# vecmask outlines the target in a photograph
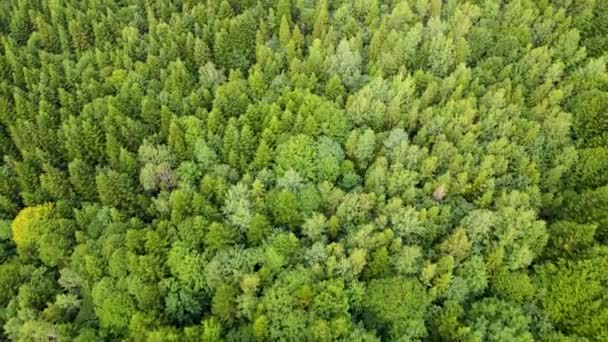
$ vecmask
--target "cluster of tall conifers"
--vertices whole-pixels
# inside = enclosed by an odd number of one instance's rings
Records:
[[[301,341],[353,340],[553,341],[608,340],[608,73],[608,2],[600,0],[430,0],[276,0],[243,1],[145,0],[29,1],[0,1],[0,215],[0,340],[116,341]]]

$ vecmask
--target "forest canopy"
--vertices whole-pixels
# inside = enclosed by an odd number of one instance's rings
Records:
[[[0,341],[597,341],[608,341],[608,3],[602,0],[51,0],[0,0]]]

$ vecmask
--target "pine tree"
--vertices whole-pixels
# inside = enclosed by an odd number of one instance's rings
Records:
[[[289,44],[291,40],[291,35],[289,21],[286,16],[282,16],[279,31],[279,40],[283,49],[287,49],[287,47]]]
[[[327,31],[329,23],[329,13],[327,0],[322,0],[317,3],[315,11],[316,13],[314,26],[312,36],[313,39],[321,39]]]
[[[239,136],[239,144],[240,148],[242,165],[241,166],[242,169],[247,169],[245,166],[253,159],[257,143],[254,133],[249,124],[245,123],[242,127]]]
[[[256,151],[254,159],[252,165],[257,170],[261,170],[269,166],[269,164],[272,159],[272,149],[264,139],[262,139],[259,144]]]
[[[253,15],[248,11],[228,21],[223,29],[217,33],[214,44],[214,52],[215,58],[219,65],[226,70],[240,70],[244,72],[250,65],[254,57],[256,37],[255,38],[257,24]]]
[[[29,7],[25,2],[19,6],[19,8],[15,9],[10,18],[10,27],[11,37],[18,43],[16,44],[24,45],[27,41],[30,35],[34,28],[31,22],[28,13]]]
[[[234,167],[238,167],[240,153],[239,142],[239,133],[238,129],[236,125],[236,121],[233,117],[228,123],[225,132],[224,132],[222,148],[224,159],[228,164]]]
[[[79,159],[75,159],[68,164],[69,177],[68,178],[75,191],[86,200],[93,200],[97,194],[95,190],[91,185],[95,183],[95,169],[89,165],[85,162]]]
[[[284,16],[285,17],[287,22],[287,24],[291,24],[293,22],[292,19],[292,7],[291,0],[278,0],[277,11],[276,15],[278,19],[280,17],[282,22]]]

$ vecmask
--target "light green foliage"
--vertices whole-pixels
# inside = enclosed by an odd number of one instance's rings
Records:
[[[227,218],[228,222],[235,226],[238,230],[244,231],[249,226],[252,219],[251,206],[252,208],[249,191],[245,185],[240,183],[230,188],[226,195],[224,207],[222,211]]]
[[[132,300],[127,293],[118,293],[116,288],[109,278],[104,278],[103,280],[96,284],[92,292],[93,301],[95,304],[95,311],[102,326],[110,331],[119,332],[126,330],[130,321],[124,319],[124,317],[130,317],[134,308]]]
[[[165,190],[175,187],[176,183],[176,176],[172,167],[175,162],[174,157],[169,149],[165,146],[161,146],[156,149],[150,146],[142,145],[139,150],[139,156],[141,161],[144,165],[141,170],[140,175],[140,182],[145,190],[155,190],[159,188]]]
[[[247,233],[247,238],[250,243],[254,245],[258,244],[265,240],[266,236],[270,234],[270,224],[268,220],[265,216],[260,214],[255,214],[257,215],[253,216],[250,222]]]
[[[358,51],[354,50],[353,44],[347,40],[341,40],[336,49],[336,54],[331,57],[329,63],[330,64],[329,73],[339,75],[346,88],[350,90],[356,90],[361,86],[364,80],[364,77],[361,72],[361,67],[362,59]]]
[[[521,309],[508,302],[491,297],[482,300],[473,304],[467,318],[470,325],[470,339],[476,340],[499,341],[534,341],[533,337],[529,329],[530,319],[523,313]]]
[[[572,175],[568,180],[572,189],[581,190],[590,187],[599,187],[605,184],[608,184],[608,177],[604,171],[608,166],[608,149],[604,147],[584,149],[579,150],[579,158],[572,171]]]
[[[459,341],[607,341],[607,317],[608,167],[608,6],[605,0],[381,0],[61,1],[0,0],[0,341]]]
[[[566,192],[567,197],[564,202],[564,208],[559,217],[570,221],[585,224],[597,224],[597,237],[603,240],[608,235],[608,211],[605,209],[608,208],[608,186],[605,185],[600,187],[587,189],[577,193],[570,191]]]
[[[377,325],[383,329],[387,329],[389,333],[388,336],[396,337],[421,338],[426,336],[427,334],[423,319],[426,309],[430,302],[429,298],[421,284],[416,279],[393,277],[395,278],[377,279],[371,281],[367,290],[363,305],[369,313],[369,324]]]
[[[49,266],[57,266],[64,265],[67,261],[69,253],[73,245],[73,236],[75,228],[71,220],[61,218],[57,208],[50,204],[44,204],[39,206],[24,208],[14,220],[11,226],[12,239],[17,247],[17,251],[25,255],[37,256],[45,264]]]
[[[492,278],[492,284],[491,286],[494,294],[514,302],[521,302],[532,299],[535,289],[530,279],[526,273],[522,272],[513,272],[501,271]]]
[[[318,139],[317,146],[317,151],[316,155],[317,159],[316,163],[317,171],[317,177],[319,181],[327,181],[334,182],[339,175],[340,165],[344,159],[344,153],[340,144],[333,140],[327,137],[322,137]]]
[[[219,223],[213,222],[208,228],[208,230],[205,236],[205,244],[207,248],[211,251],[216,251],[222,249],[228,245],[233,244],[235,239],[236,235],[235,229],[228,226],[223,225]]]
[[[605,339],[608,335],[608,330],[604,323],[608,317],[607,300],[605,291],[606,275],[604,271],[608,260],[605,249],[590,253],[585,259],[574,261],[560,259],[557,263],[544,265],[539,271],[539,276],[542,281],[541,296],[541,303],[548,316],[560,330],[590,339],[599,340]]]
[[[246,70],[252,61],[254,55],[256,23],[254,16],[249,12],[245,12],[239,16],[232,18],[226,18],[222,23],[221,28],[215,37],[214,48],[215,58],[219,65],[227,70],[234,69]]]
[[[291,138],[286,142],[278,146],[275,159],[278,173],[281,174],[291,169],[295,170],[300,174],[309,179],[314,179],[316,172],[315,158],[316,154],[314,146],[314,142],[309,136],[303,135],[298,135]]]
[[[575,98],[571,106],[577,109],[573,128],[577,138],[583,146],[594,147],[599,147],[608,145],[608,139],[605,135],[605,130],[608,123],[605,114],[608,104],[608,93],[596,90],[592,90],[580,94]]]
[[[597,228],[597,224],[580,224],[569,221],[558,221],[550,226],[550,235],[547,247],[544,253],[552,257],[566,256],[573,257],[583,253],[594,244],[595,240],[594,238]]]
[[[222,119],[226,119],[233,117],[238,117],[246,112],[249,100],[246,81],[242,77],[241,73],[232,71],[228,82],[222,85],[217,88],[213,102],[213,107],[221,117]],[[207,126],[211,125],[211,122],[207,121]],[[212,115],[215,112],[213,112],[208,115]]]
[[[299,207],[298,199],[296,197],[292,192],[286,191],[279,191],[272,196],[270,200],[271,211],[274,219],[274,223],[278,225],[285,225],[293,230],[297,225],[301,223],[302,216]]]

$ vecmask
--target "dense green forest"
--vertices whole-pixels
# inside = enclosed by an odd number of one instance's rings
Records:
[[[608,341],[608,0],[1,0],[0,9],[0,341]]]

